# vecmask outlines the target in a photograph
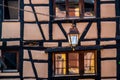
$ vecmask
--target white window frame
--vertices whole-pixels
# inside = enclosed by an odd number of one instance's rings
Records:
[[[20,0],[18,0],[18,10],[17,11],[18,11],[18,19],[6,19],[4,18],[5,15],[4,15],[4,11],[5,9],[4,9],[5,4],[4,3],[5,0],[3,0],[3,21],[19,21],[20,20],[20,17],[19,14],[20,14]],[[17,9],[17,8],[16,9]]]

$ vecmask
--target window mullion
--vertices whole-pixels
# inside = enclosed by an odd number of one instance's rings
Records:
[[[83,75],[84,71],[84,53],[80,53],[79,56],[79,63],[80,61],[79,65],[80,64],[79,68],[80,70],[79,69],[80,75]]]
[[[66,2],[65,1],[66,7],[66,17],[69,17],[69,0],[65,0]]]
[[[66,74],[69,74],[69,69],[68,71],[69,67],[69,64],[68,53],[66,53]]]
[[[55,0],[51,0],[53,1],[53,9],[55,17],[57,17],[56,14],[56,5]]]

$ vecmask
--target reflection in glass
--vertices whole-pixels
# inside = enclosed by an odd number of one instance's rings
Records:
[[[94,0],[84,0],[84,16],[87,17],[91,16],[95,16],[94,5]]]
[[[75,53],[69,53],[68,60],[69,64],[68,65],[69,70],[69,74],[79,74],[79,54]]]
[[[95,58],[95,54],[91,52],[87,52],[89,53],[85,53],[84,60],[84,73],[95,73],[95,60],[94,62]]]

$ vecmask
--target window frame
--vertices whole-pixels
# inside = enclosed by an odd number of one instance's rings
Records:
[[[96,76],[97,74],[97,51],[95,50],[89,50],[87,51],[82,51],[68,52],[63,52],[53,53],[53,54],[52,57],[53,55],[52,61],[53,59],[53,77],[58,77],[62,76],[60,77],[65,76]],[[66,68],[65,69],[67,69],[66,72],[66,74],[55,74],[56,70],[55,66],[56,64],[54,63],[56,63],[55,59],[55,55],[58,54],[65,54],[67,56],[69,55],[69,53],[75,54],[76,52],[79,56],[79,73],[77,74],[69,74],[68,70],[69,66],[68,65],[69,61],[68,63],[68,56],[67,58],[66,56],[66,60],[65,64],[66,62]],[[84,54],[88,52],[92,52],[94,55],[94,73],[90,72],[92,73],[86,73],[84,72],[85,66],[84,61],[85,61],[84,57],[85,55]],[[84,65],[82,66],[81,66],[82,63]],[[92,59],[91,58],[91,60],[92,60]],[[83,60],[83,61],[82,62],[82,60]],[[92,67],[92,66],[91,65],[91,67]],[[63,68],[64,69],[64,66]],[[83,71],[82,72],[82,70],[83,70]],[[81,63],[81,64],[80,64],[80,63]],[[61,69],[62,69],[62,68],[61,68]]]
[[[16,15],[18,16],[17,19],[5,19],[5,3],[4,5],[5,0],[3,0],[3,21],[19,21],[20,19],[20,15],[19,17],[20,11],[20,0],[16,0],[18,1],[18,8],[16,8],[18,14]]]
[[[84,7],[85,9],[84,5],[85,6],[84,0],[79,0],[78,7],[79,5],[79,16],[69,17],[68,10],[68,4],[69,6],[68,0],[65,0],[66,10],[65,9],[66,13],[66,16],[64,17],[57,17],[56,14],[56,5],[55,0],[53,0],[53,12],[55,16],[54,19],[55,20],[69,19],[74,19],[87,18],[95,18],[96,16],[96,8],[97,4],[96,6],[97,3],[96,2],[98,1],[94,0],[94,16],[84,16],[85,11]],[[81,9],[81,13],[80,11]]]
[[[19,67],[19,50],[2,50],[1,52],[1,56],[3,60],[4,63],[4,53],[9,54],[15,54],[16,55],[15,59],[16,57],[16,68],[14,69],[2,69],[2,72],[7,72],[5,73],[14,72],[18,72],[19,70],[18,71]]]

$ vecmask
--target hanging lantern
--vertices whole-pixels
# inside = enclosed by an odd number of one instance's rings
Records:
[[[70,28],[68,35],[68,39],[71,46],[72,47],[76,47],[74,46],[78,45],[79,38],[79,34],[80,34],[78,30],[75,26],[73,23],[72,28]]]

